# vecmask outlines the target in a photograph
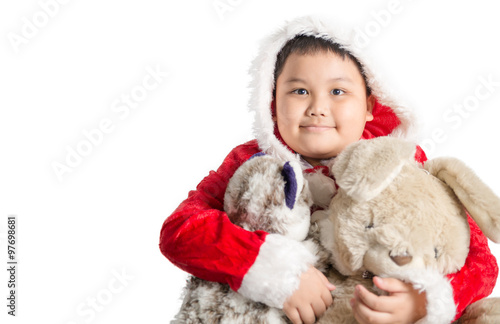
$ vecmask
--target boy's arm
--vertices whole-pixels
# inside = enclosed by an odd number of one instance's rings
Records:
[[[285,300],[298,287],[301,273],[306,271],[315,261],[315,256],[300,243],[276,234],[269,234],[263,231],[249,232],[231,223],[223,209],[223,199],[228,182],[238,167],[259,150],[256,141],[252,141],[233,149],[216,172],[212,172],[198,185],[196,190],[190,192],[188,197],[163,224],[160,237],[160,250],[176,266],[200,278],[229,284],[232,289],[253,300],[259,301],[275,307],[282,307]]]
[[[461,270],[448,276],[454,292],[454,298],[457,309],[456,320],[462,315],[466,307],[474,302],[491,294],[495,286],[499,270],[496,260],[489,248],[487,239],[472,218],[468,216],[469,225],[471,230],[470,248],[468,256],[464,265]]]
[[[223,199],[228,182],[238,167],[252,155],[258,151],[258,147],[251,142],[237,147],[229,154],[216,172],[213,171],[198,184],[196,190],[190,191],[188,196],[165,221],[162,227],[160,237],[160,250],[171,262],[183,270],[205,280],[228,283],[233,287],[238,287],[244,274],[256,258],[259,247],[265,239],[266,233],[262,232],[251,233],[233,225],[223,211]],[[241,248],[235,249],[229,248],[234,244]]]

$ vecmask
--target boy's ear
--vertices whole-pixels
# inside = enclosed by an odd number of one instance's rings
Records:
[[[374,118],[373,113],[372,115],[373,108],[375,104],[375,98],[373,95],[369,95],[366,100],[367,100],[367,108],[366,121],[368,122],[373,120]]]

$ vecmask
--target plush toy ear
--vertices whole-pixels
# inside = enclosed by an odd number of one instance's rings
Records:
[[[453,158],[446,158],[442,157],[427,161],[423,166],[430,173],[447,184],[453,191],[470,215],[476,222],[486,236],[496,243],[500,243],[500,200],[490,188],[480,180],[478,176],[460,160]]]
[[[375,197],[387,187],[397,176],[405,163],[414,163],[414,157],[416,150],[416,145],[396,138],[388,137],[378,137],[378,138],[367,140],[361,140],[350,145],[340,154],[337,156],[331,169],[337,184],[341,189],[345,190],[347,194],[357,201],[367,201]]]
[[[286,162],[284,165],[281,173],[285,181],[285,189],[284,187],[286,205],[289,209],[293,209],[296,201],[302,189],[303,185],[303,179],[301,169],[299,164],[295,162]]]

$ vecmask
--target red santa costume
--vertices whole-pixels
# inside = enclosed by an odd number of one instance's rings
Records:
[[[317,18],[305,17],[292,21],[263,41],[260,51],[249,70],[252,75],[250,108],[255,112],[254,130],[256,139],[234,148],[216,171],[211,171],[188,196],[164,223],[160,234],[160,250],[176,266],[200,278],[229,284],[232,289],[253,300],[281,308],[284,302],[298,287],[301,274],[311,266],[315,258],[307,249],[297,242],[277,234],[271,234],[261,231],[250,232],[232,224],[223,210],[223,197],[229,180],[237,168],[255,153],[262,151],[286,161],[301,161],[304,173],[311,173],[311,167],[283,142],[272,117],[272,108],[274,81],[273,77],[277,54],[287,41],[298,35],[309,35],[325,38],[339,44],[360,61],[366,74],[367,83],[376,101],[372,112],[374,119],[367,123],[362,138],[385,136],[407,137],[414,126],[414,117],[409,109],[397,103],[389,93],[384,90],[365,60],[360,49],[356,47],[353,32],[328,26]],[[469,217],[471,231],[470,250],[465,266],[458,272],[449,276],[454,295],[457,317],[462,314],[467,305],[490,294],[494,288],[498,272],[497,262],[489,249],[487,240],[473,220]],[[327,184],[332,182],[323,168],[321,172],[313,172],[316,182]],[[318,197],[318,201],[331,198],[336,186],[326,185],[322,189],[323,197]],[[415,159],[420,162],[426,161],[425,154],[418,149]]]

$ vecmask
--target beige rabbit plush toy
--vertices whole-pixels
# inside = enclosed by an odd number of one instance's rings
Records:
[[[416,148],[414,144],[395,138],[382,137],[371,140],[363,140],[352,144],[337,157],[331,169],[339,188],[327,210],[316,212],[312,218],[318,220],[322,245],[331,253],[331,261],[341,275],[330,274],[330,278],[337,287],[335,303],[320,320],[326,323],[356,323],[349,305],[355,284],[362,284],[373,290],[373,285],[369,278],[373,275],[398,278],[425,292],[427,300],[427,316],[418,322],[431,324],[452,323],[456,312],[451,285],[445,276],[457,271],[463,266],[469,251],[470,233],[466,210],[487,237],[498,243],[500,239],[500,199],[474,173],[459,160],[452,158],[437,158],[426,162],[423,166],[414,161]],[[484,299],[469,306],[459,323],[500,323],[500,298]]]

